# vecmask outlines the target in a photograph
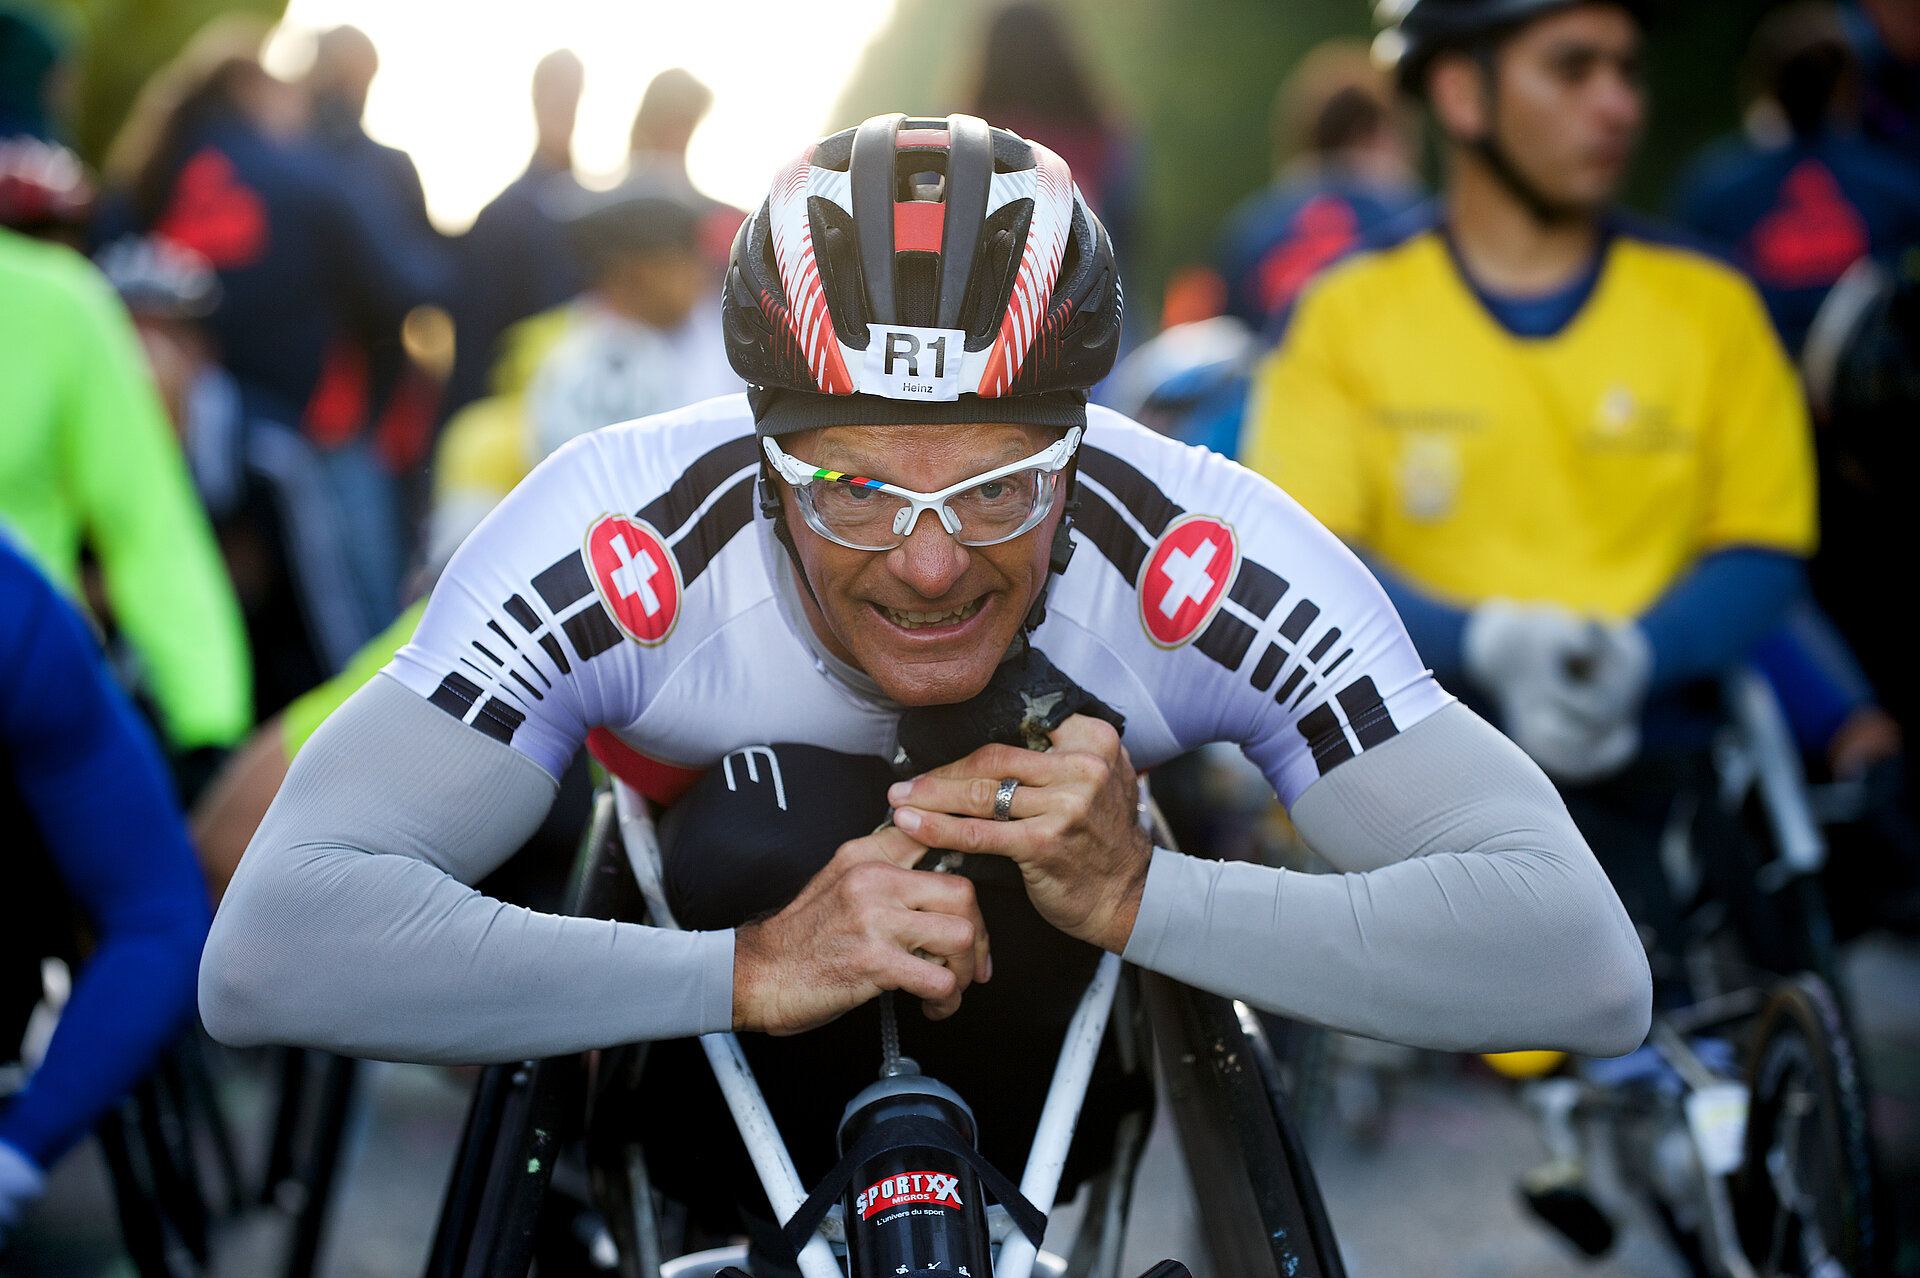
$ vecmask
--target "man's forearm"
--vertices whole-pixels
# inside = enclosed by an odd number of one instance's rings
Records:
[[[629,924],[545,915],[488,898],[466,886],[508,857],[538,824],[553,797],[553,782],[536,764],[472,730],[387,678],[378,677],[343,706],[302,750],[224,899],[201,967],[201,1015],[216,1038],[236,1044],[291,1042],[353,1055],[436,1063],[475,1063],[555,1055],[624,1042],[726,1029],[731,1019],[733,933],[671,933]]]
[[[1126,958],[1138,964],[1271,1011],[1344,1031],[1450,1051],[1556,1047],[1594,1055],[1624,1054],[1640,1044],[1650,1019],[1650,977],[1639,942],[1616,896],[1547,780],[1523,754],[1464,707],[1453,706],[1333,771],[1301,797],[1293,816],[1306,839],[1347,874],[1313,875],[1157,852]]]

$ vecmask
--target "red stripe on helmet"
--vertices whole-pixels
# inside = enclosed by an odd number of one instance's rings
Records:
[[[950,134],[948,130],[944,129],[918,129],[900,130],[896,135],[896,145],[898,149],[917,148],[947,148],[950,144]]]
[[[945,204],[925,201],[895,203],[893,211],[894,243],[895,252],[920,251],[937,253],[942,250]]]

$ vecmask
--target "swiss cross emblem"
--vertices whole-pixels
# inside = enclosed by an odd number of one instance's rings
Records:
[[[1172,524],[1155,545],[1142,570],[1138,588],[1142,623],[1151,640],[1162,647],[1177,647],[1194,637],[1210,621],[1235,572],[1239,549],[1230,525],[1209,516],[1192,514]]]
[[[596,590],[623,631],[636,642],[650,646],[664,641],[672,631],[679,612],[682,593],[677,561],[656,531],[648,523],[621,515],[604,515],[590,527],[583,547]]]

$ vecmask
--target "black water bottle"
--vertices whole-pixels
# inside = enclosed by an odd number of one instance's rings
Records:
[[[852,1278],[897,1278],[904,1274],[930,1274],[948,1278],[989,1278],[991,1271],[986,1207],[976,1174],[962,1158],[935,1145],[914,1144],[876,1154],[857,1167],[846,1192],[845,1218]],[[969,1147],[977,1145],[973,1112],[953,1089],[920,1074],[909,1073],[885,1078],[866,1088],[848,1104],[839,1129],[839,1146],[843,1154],[881,1122],[907,1116],[930,1119],[949,1126]]]

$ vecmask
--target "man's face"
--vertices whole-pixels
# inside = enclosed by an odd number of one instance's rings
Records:
[[[1524,178],[1553,204],[1584,211],[1599,211],[1612,201],[1625,175],[1644,117],[1644,97],[1638,81],[1641,37],[1633,17],[1619,5],[1596,2],[1557,12],[1529,23],[1500,45],[1495,59],[1496,89],[1489,95],[1475,67],[1457,66],[1449,69],[1464,77],[1449,101],[1437,95],[1435,104],[1451,133],[1466,138],[1491,136]]]
[[[1037,527],[1003,544],[967,547],[946,532],[932,511],[922,515],[903,544],[889,551],[855,551],[824,538],[807,525],[787,484],[776,479],[797,550],[818,603],[814,628],[836,655],[867,672],[891,698],[909,706],[961,702],[984,688],[1046,581],[1051,538],[1064,510],[1060,502]],[[1041,451],[1061,436],[1060,430],[1011,424],[836,426],[782,437],[782,450],[808,464],[877,479],[920,492],[933,492]]]

